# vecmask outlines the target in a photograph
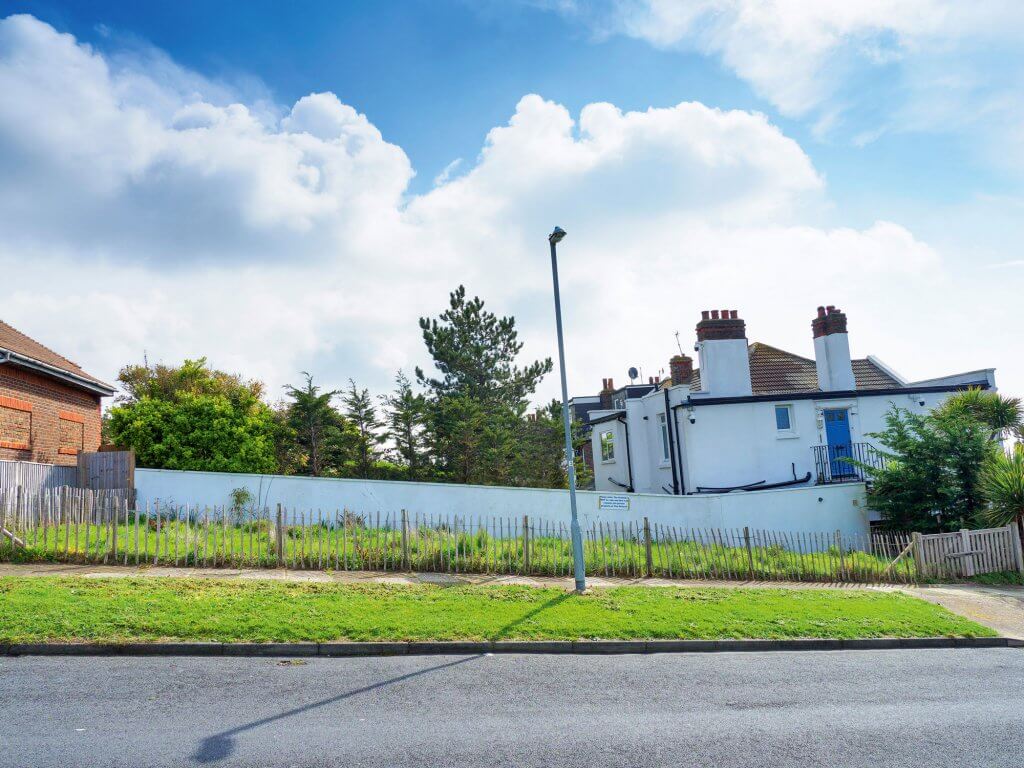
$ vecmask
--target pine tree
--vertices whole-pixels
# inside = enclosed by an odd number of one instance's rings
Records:
[[[297,453],[302,455],[305,472],[311,476],[340,475],[350,455],[353,442],[353,431],[331,403],[332,399],[340,393],[340,389],[322,392],[308,372],[302,372],[306,380],[303,387],[285,386],[286,394],[290,399],[285,405],[278,452],[279,457]],[[295,450],[289,447],[290,441],[294,441]]]
[[[462,483],[504,484],[510,481],[529,398],[544,375],[552,370],[551,359],[536,361],[522,368],[516,366],[516,359],[522,348],[513,317],[499,317],[486,310],[479,296],[467,301],[465,287],[460,285],[450,296],[449,308],[436,319],[421,318],[419,322],[425,344],[440,375],[436,377],[429,376],[420,368],[416,369],[416,378],[427,390],[431,447],[437,467],[444,477]]]
[[[374,466],[381,456],[380,447],[387,437],[380,432],[383,425],[378,416],[368,389],[359,389],[351,378],[348,388],[343,395],[342,401],[345,409],[345,414],[357,431],[355,450],[355,477],[368,478],[373,475]]]
[[[442,378],[427,377],[420,368],[415,369],[417,378],[436,397],[459,394],[467,396],[478,402],[500,404],[516,409],[525,408],[526,400],[536,389],[538,382],[553,368],[551,358],[534,362],[523,368],[515,367],[515,361],[523,346],[518,340],[514,317],[498,317],[484,309],[484,301],[477,297],[467,301],[465,287],[460,285],[450,296],[450,307],[436,319],[420,318],[419,323],[427,349]]]
[[[407,470],[408,478],[412,480],[425,479],[429,470],[426,435],[427,407],[425,395],[414,393],[410,380],[400,369],[395,378],[396,386],[393,393],[380,396],[384,407],[386,435],[393,445],[399,461]]]

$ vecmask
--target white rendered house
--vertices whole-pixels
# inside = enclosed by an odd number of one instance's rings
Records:
[[[695,370],[690,356],[676,355],[670,361],[671,379],[612,391],[610,379],[601,393],[602,407],[588,410],[596,490],[680,494],[760,489],[793,485],[863,481],[863,472],[847,459],[870,463],[879,460],[868,435],[885,429],[884,417],[893,405],[919,413],[935,407],[951,393],[970,387],[995,390],[994,368],[909,383],[875,357],[851,360],[846,315],[832,306],[819,308],[813,323],[814,360],[759,343],[748,344],[744,322],[735,310],[705,311],[696,327],[699,368]]]

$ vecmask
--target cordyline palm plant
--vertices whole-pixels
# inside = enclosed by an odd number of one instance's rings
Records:
[[[1022,425],[1022,404],[1019,398],[1005,397],[997,393],[971,388],[949,397],[937,411],[937,415],[967,416],[988,426],[992,431],[993,439],[1001,440],[1012,433],[1020,434]]]
[[[989,505],[982,515],[986,523],[994,527],[1015,524],[1024,547],[1024,445],[1018,444],[1009,452],[999,452],[987,461],[982,471],[980,481],[981,490]]]

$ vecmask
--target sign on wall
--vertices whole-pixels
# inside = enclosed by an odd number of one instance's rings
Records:
[[[598,506],[600,509],[617,510],[629,510],[630,506],[630,500],[628,496],[624,495],[600,495],[598,501]]]

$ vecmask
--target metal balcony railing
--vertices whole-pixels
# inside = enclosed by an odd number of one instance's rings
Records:
[[[864,467],[881,468],[885,465],[885,457],[869,443],[856,442],[838,446],[822,445],[812,446],[812,452],[817,484],[828,484],[865,481],[871,478]]]

